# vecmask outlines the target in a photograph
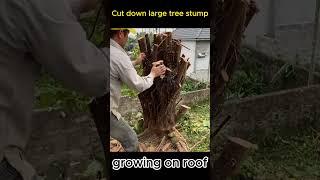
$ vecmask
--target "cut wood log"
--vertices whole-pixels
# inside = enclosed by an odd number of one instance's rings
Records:
[[[158,153],[160,150],[160,148],[161,150],[165,142],[166,138],[166,136],[164,136],[161,141],[159,145],[156,150]]]
[[[147,146],[146,148],[145,144],[141,143],[139,145],[140,152],[146,152],[147,150]]]
[[[177,110],[175,121],[178,122],[185,113],[190,109],[192,109],[190,107],[185,105],[181,105],[178,111]]]
[[[179,151],[180,152],[186,152],[186,151],[182,146],[180,143],[181,142],[178,142],[175,144],[177,148]]]
[[[221,71],[221,75],[224,81],[227,82],[229,81],[229,76],[225,70],[223,68]]]
[[[146,34],[145,37],[146,42],[147,52],[149,54],[151,54],[152,51],[151,48],[150,40],[148,34]]]
[[[180,63],[179,61],[179,66],[177,68],[177,76],[176,78],[179,83],[180,81],[180,84],[183,84],[184,76],[185,78],[185,73],[187,70],[190,63],[189,64],[188,59],[184,58],[181,58]]]
[[[171,144],[172,143],[168,143],[164,145],[161,150],[162,152],[166,152],[170,146]]]
[[[228,137],[228,141],[221,155],[214,163],[213,168],[214,173],[213,171],[214,180],[224,180],[228,178],[237,174],[240,167],[242,161],[247,157],[249,150],[254,149],[256,149],[257,146],[249,142],[239,138],[235,137]]]
[[[138,42],[141,54],[142,53],[147,53],[147,49],[146,42],[144,37],[142,37],[138,39]]]

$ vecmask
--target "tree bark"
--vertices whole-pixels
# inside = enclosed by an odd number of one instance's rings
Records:
[[[211,106],[215,117],[220,111],[220,106],[224,101],[224,95],[225,87],[232,77],[233,74],[239,61],[239,52],[244,30],[258,11],[256,4],[253,0],[248,1],[246,0],[228,0],[222,1],[220,0],[215,3],[213,8],[215,9],[214,19],[212,23],[213,29],[211,32],[212,39],[211,43],[212,47],[211,55],[213,60],[212,65],[213,72],[211,78],[211,83],[210,83],[212,91]],[[239,167],[241,161],[248,148],[239,142],[245,142],[242,140],[235,140],[235,138],[231,138],[228,145],[223,152],[222,156],[216,161],[211,163],[213,164],[211,174],[213,179],[221,180],[226,179],[229,175],[233,173],[235,168]],[[211,142],[214,141],[214,137],[219,130],[217,130],[210,136]],[[237,164],[232,165],[233,160],[235,160]],[[212,150],[217,148],[211,145]],[[210,144],[216,144],[213,142]]]
[[[154,83],[150,88],[138,95],[143,110],[144,124],[144,128],[156,131],[170,131],[176,124],[176,120],[177,118],[176,113],[177,99],[179,98],[182,85],[185,79],[186,72],[190,64],[187,59],[180,56],[181,52],[181,41],[172,39],[172,33],[168,32],[167,33],[154,35],[154,40],[151,47],[150,39],[148,35],[139,39],[139,43],[140,51],[146,53],[146,59],[143,63],[143,75],[148,75],[150,72],[152,67],[152,63],[162,59],[164,64],[168,69],[164,77],[155,78]]]

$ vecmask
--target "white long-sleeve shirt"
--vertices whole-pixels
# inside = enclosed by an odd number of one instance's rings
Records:
[[[119,119],[121,116],[118,110],[121,94],[121,86],[123,83],[127,85],[131,88],[139,92],[142,92],[152,86],[154,77],[150,76],[142,76],[144,77],[139,76],[132,63],[129,57],[123,48],[116,42],[112,39],[110,39],[110,105],[112,113]]]
[[[34,173],[32,166],[24,159],[23,152],[33,129],[32,114],[34,99],[34,88],[36,79],[39,77],[41,66],[58,79],[63,82],[66,86],[83,93],[92,96],[100,96],[107,92],[108,79],[108,57],[99,49],[87,40],[86,34],[74,14],[68,1],[66,0],[1,0],[0,3],[0,161],[5,157],[9,162],[13,166],[21,173],[25,180],[30,180]]]

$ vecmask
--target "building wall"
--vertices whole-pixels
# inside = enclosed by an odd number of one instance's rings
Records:
[[[256,2],[258,7],[260,11],[256,14],[251,22],[245,32],[246,37],[245,39],[245,43],[255,48],[256,44],[256,40],[257,36],[261,36],[265,35],[269,33],[273,30],[276,34],[279,29],[281,32],[281,26],[286,25],[297,24],[301,24],[313,22],[314,18],[315,4],[316,0],[309,0],[305,1],[299,0],[260,0]],[[271,3],[274,2],[274,5]]]
[[[313,30],[313,25],[316,1],[314,0],[303,1],[299,0],[261,0],[256,2],[260,10],[260,11],[252,20],[245,32],[246,37],[244,41],[245,44],[269,55],[275,57],[280,58],[294,64],[306,66],[307,67],[310,62],[312,50]],[[317,54],[317,59],[320,59],[320,53]]]
[[[194,71],[191,73],[187,75],[190,76],[190,77],[199,81],[205,82],[209,82],[210,78],[209,70],[210,64],[209,66],[210,56],[210,44],[209,40],[204,40],[206,41],[197,41],[196,45],[195,58],[194,67],[193,65]],[[207,53],[207,56],[203,58],[199,58],[198,55],[200,53]]]
[[[209,40],[207,41],[197,41],[196,46],[196,50],[195,54],[196,58],[195,65],[195,69],[196,71],[201,70],[208,70],[209,66],[210,52],[210,42]],[[207,56],[203,58],[199,58],[198,55],[200,53],[205,53],[203,52],[207,53]]]
[[[229,115],[232,117],[229,124],[223,128],[220,134],[220,138],[213,141],[217,142],[221,137],[223,140],[224,135],[239,137],[256,143],[265,139],[272,135],[281,133],[287,135],[296,131],[302,131],[311,126],[318,130],[320,127],[320,85],[317,86],[305,87],[266,94],[227,102],[221,107],[222,111],[216,119],[218,120],[214,122],[220,122]],[[211,123],[213,130],[221,123]]]
[[[276,16],[276,22],[278,25],[289,24],[312,22],[314,19],[316,0],[275,0],[276,4],[275,4],[277,9]]]
[[[282,26],[280,30],[276,33],[276,39],[271,38],[264,36],[259,36],[257,37],[255,49],[268,55],[275,58],[279,58],[285,61],[290,63],[308,68],[310,63],[312,51],[312,40],[313,35],[312,24],[308,24],[296,25],[292,25]],[[320,71],[320,47],[319,45],[316,51],[316,71]],[[318,43],[320,43],[320,39]]]
[[[265,35],[268,31],[268,24],[270,19],[269,15],[270,5],[270,0],[257,0],[256,3],[259,9],[259,13],[255,15],[246,29],[245,34],[245,43],[249,45],[254,47],[256,42],[256,37],[260,35]]]
[[[189,61],[191,64],[191,65],[187,71],[187,75],[189,75],[195,71],[195,57],[196,45],[196,41],[182,41],[182,44],[187,47],[189,48],[189,49],[182,47],[181,55],[183,54],[188,58],[190,58]]]

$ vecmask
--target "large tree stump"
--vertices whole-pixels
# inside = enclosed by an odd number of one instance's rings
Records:
[[[247,27],[255,14],[259,11],[254,0],[226,0],[224,1],[219,1],[217,10],[217,14],[214,22],[213,23],[213,27],[215,34],[212,42],[213,50],[214,55],[212,56],[213,60],[213,79],[212,77],[213,95],[212,100],[215,113],[219,110],[218,104],[223,104],[224,98],[223,99],[225,87],[230,80],[236,68],[236,66],[239,62],[239,54],[240,46],[245,28]]]
[[[153,45],[151,46],[149,37],[147,35],[139,40],[140,51],[146,53],[146,59],[143,64],[143,75],[145,76],[149,74],[153,65],[153,63],[162,59],[164,64],[168,69],[164,77],[159,77],[154,80],[154,85],[150,88],[138,95],[143,110],[144,124],[144,128],[159,132],[169,131],[176,125],[176,112],[177,100],[180,94],[181,87],[184,81],[186,72],[190,64],[187,59],[180,57],[182,47],[179,40],[172,39],[172,35],[169,31],[168,33],[154,35]]]
[[[140,141],[143,143],[153,143],[153,145],[159,145],[154,151],[158,151],[163,148],[159,146],[165,146],[164,150],[169,147],[171,142],[177,151],[187,151],[187,143],[181,135],[175,128],[177,120],[190,108],[184,105],[178,105],[178,100],[180,95],[181,88],[185,80],[186,72],[190,64],[187,58],[185,58],[183,54],[181,57],[181,48],[182,50],[181,40],[173,39],[171,32],[156,34],[153,37],[153,41],[152,45],[148,34],[138,40],[140,49],[140,51],[146,53],[146,58],[143,62],[143,75],[145,76],[149,74],[154,62],[162,60],[167,69],[165,76],[155,78],[153,86],[138,95],[143,111],[144,127],[145,131],[140,136]],[[181,108],[178,111],[177,107],[178,106]]]
[[[212,101],[211,106],[212,107],[215,118],[220,111],[221,105],[224,101],[224,92],[227,85],[231,80],[236,68],[236,65],[239,64],[239,54],[240,46],[245,28],[248,26],[255,14],[259,11],[254,0],[218,0],[212,5],[215,13],[212,22],[213,28],[211,42],[213,49],[211,58],[212,58],[213,73],[211,77],[212,95],[211,99]],[[244,143],[245,141],[235,138],[229,139],[230,146],[226,147],[220,158],[216,161],[212,163],[212,178],[221,180],[225,179],[229,176],[231,176],[240,165],[241,161],[245,157],[244,155],[248,148],[248,143]],[[214,135],[215,136],[223,126],[224,122],[217,130],[211,132],[211,141],[214,141]],[[215,143],[213,142],[211,145],[212,152],[216,150]],[[215,158],[211,157],[212,161]],[[215,124],[220,124],[219,122]]]

